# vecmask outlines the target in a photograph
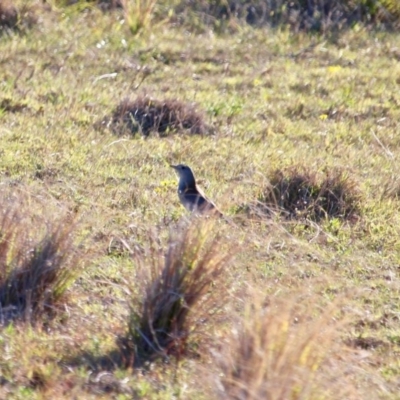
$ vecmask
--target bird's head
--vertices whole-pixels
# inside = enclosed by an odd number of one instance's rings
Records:
[[[179,165],[170,165],[176,172],[180,180],[184,182],[188,185],[194,184],[195,180],[194,175],[191,169],[187,165],[181,164],[177,164]]]

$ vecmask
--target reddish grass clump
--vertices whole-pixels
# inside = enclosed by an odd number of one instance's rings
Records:
[[[223,274],[232,262],[233,256],[232,246],[227,247],[227,242],[219,235],[213,232],[213,221],[200,222],[197,218],[194,222],[179,226],[170,236],[167,250],[164,255],[155,245],[150,249],[150,261],[140,260],[137,285],[141,291],[139,300],[133,302],[129,327],[129,339],[136,362],[143,360],[152,360],[158,357],[166,357],[171,356],[179,357],[184,354],[188,348],[188,338],[198,337],[212,313],[223,306],[226,292],[226,279],[221,279]]]
[[[144,136],[148,136],[152,132],[157,132],[160,136],[165,136],[172,132],[186,130],[193,134],[205,134],[207,128],[202,115],[197,112],[194,107],[178,100],[169,99],[164,101],[152,99],[148,97],[139,97],[133,101],[127,99],[121,102],[114,111],[111,120],[111,126],[114,131],[119,134],[123,134],[127,130],[132,134],[139,133]]]
[[[359,207],[360,197],[355,185],[345,173],[339,171],[329,172],[321,182],[315,173],[297,168],[292,168],[285,170],[279,170],[274,173],[270,179],[270,184],[264,191],[260,198],[261,208],[277,210],[290,218],[306,218],[318,221],[325,218],[332,218],[351,219],[357,215],[359,211]]]
[[[0,324],[5,324],[14,319],[18,319],[33,323],[55,315],[58,308],[65,299],[66,291],[76,278],[79,265],[78,260],[78,253],[73,243],[73,236],[74,224],[65,219],[53,224],[47,223],[44,233],[40,234],[40,227],[34,219],[7,205],[1,210],[0,221]]]

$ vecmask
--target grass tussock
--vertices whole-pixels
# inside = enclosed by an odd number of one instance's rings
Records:
[[[135,35],[151,26],[152,21],[155,7],[157,3],[157,0],[120,0],[121,5],[124,11],[124,18],[127,23],[131,33]]]
[[[268,186],[260,197],[261,207],[267,207],[268,210],[276,210],[289,218],[305,218],[318,221],[327,218],[337,218],[350,220],[356,217],[359,212],[360,195],[354,182],[350,180],[348,175],[340,171],[333,171],[328,173],[324,179],[320,180],[316,173],[295,167],[285,170],[279,170],[275,171],[271,178]]]
[[[47,222],[44,227],[38,226],[38,222],[32,217],[3,202],[0,220],[0,324],[5,324],[14,319],[22,320],[32,323],[54,316],[66,298],[66,292],[77,276],[80,263],[78,261],[79,255],[73,242],[75,225],[67,217],[54,223]]]
[[[0,34],[4,31],[9,33],[13,31],[24,32],[24,30],[32,28],[38,21],[38,14],[43,11],[46,7],[42,4],[36,1],[19,3],[8,0],[0,0]]]
[[[0,0],[0,31],[4,29],[14,29],[17,27],[18,21],[18,11],[11,1],[7,0]]]
[[[195,340],[215,312],[222,307],[226,293],[226,271],[231,264],[235,251],[220,234],[214,232],[214,222],[195,219],[190,223],[181,224],[170,236],[167,248],[164,254],[156,245],[151,248],[149,258],[139,260],[137,282],[137,287],[141,289],[138,300],[132,306],[131,318],[129,324],[129,338],[136,360],[150,359],[172,356],[179,357],[185,354],[188,349],[189,338]]]
[[[338,393],[345,394],[345,382],[341,381],[339,388],[338,382],[333,386],[332,378],[335,373],[333,364],[329,366],[330,372],[326,371],[338,334],[338,324],[334,322],[334,306],[322,313],[313,306],[313,312],[310,311],[310,302],[296,298],[275,299],[270,301],[268,305],[262,304],[261,298],[254,298],[246,308],[245,314],[217,354],[217,363],[221,372],[217,379],[217,399],[260,399],[279,400],[321,398],[327,399],[342,398]]]
[[[205,134],[207,129],[203,116],[195,110],[193,106],[178,100],[169,99],[164,101],[152,99],[148,97],[139,97],[133,101],[127,99],[121,102],[114,111],[111,120],[111,126],[114,132],[119,134],[123,134],[127,131],[133,135],[139,133],[144,136],[149,136],[151,132],[155,132],[162,136],[167,136],[169,133],[179,131],[187,131],[192,134]]]

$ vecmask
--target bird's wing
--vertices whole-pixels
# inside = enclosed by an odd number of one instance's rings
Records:
[[[196,190],[199,196],[203,199],[204,199],[204,207],[199,201],[199,208],[203,208],[203,206],[205,210],[207,207],[210,211],[212,209],[222,216],[223,215],[219,209],[217,207],[214,202],[211,201],[204,193],[200,187],[196,184]],[[203,203],[202,200],[201,203]]]

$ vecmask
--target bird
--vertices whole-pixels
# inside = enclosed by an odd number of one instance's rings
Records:
[[[193,172],[189,166],[182,164],[170,165],[176,172],[179,178],[178,187],[178,194],[181,204],[189,211],[196,214],[211,213],[215,213],[218,215],[222,216],[222,213],[216,208],[215,204],[205,197],[205,196],[196,184],[196,181]]]

